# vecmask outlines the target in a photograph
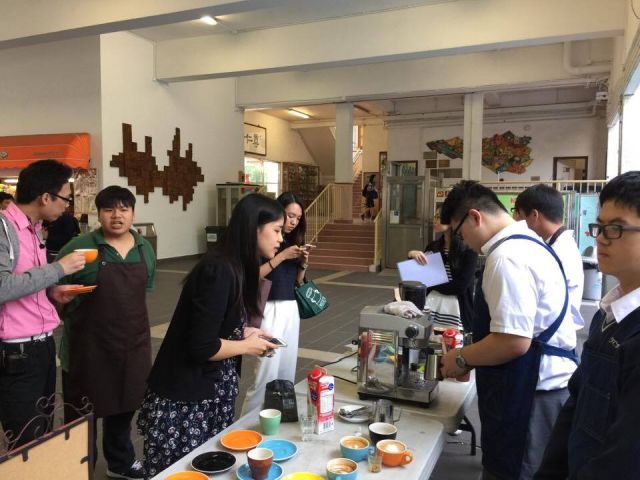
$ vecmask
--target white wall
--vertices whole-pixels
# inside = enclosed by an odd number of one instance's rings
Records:
[[[379,171],[379,152],[383,151],[387,151],[388,147],[387,130],[383,125],[368,125],[364,127],[363,140],[363,171],[368,172],[372,172]]]
[[[144,151],[144,136],[151,136],[154,156],[160,169],[169,164],[166,152],[170,148],[176,126],[181,130],[181,152],[183,156],[189,142],[193,144],[193,158],[202,169],[205,180],[196,186],[193,200],[186,211],[182,211],[182,199],[172,204],[159,188],[149,195],[149,203],[145,204],[142,196],[137,196],[136,222],[154,222],[158,235],[158,258],[165,258],[205,252],[204,226],[214,224],[215,210],[215,184],[237,180],[237,172],[243,169],[242,130],[242,113],[235,109],[235,88],[233,79],[212,80],[178,83],[167,85],[153,81],[154,61],[153,44],[129,33],[116,33],[101,36],[102,108],[103,143],[102,186],[113,184],[127,185],[127,179],[118,175],[118,169],[109,165],[112,156],[122,151],[122,123],[132,124],[133,140],[138,143],[138,151]]]
[[[289,162],[309,164],[314,164],[316,163],[305,146],[297,130],[291,129],[290,123],[279,118],[261,113],[257,111],[246,111],[244,115],[244,122],[265,127],[267,132],[267,157],[259,156],[254,157],[276,162]]]
[[[100,83],[99,41],[97,36],[26,47],[0,50],[0,136],[54,133],[65,133],[88,132],[91,137],[91,165],[95,166],[101,164]]]
[[[533,161],[523,174],[504,173],[500,176],[506,181],[529,181],[532,176],[539,176],[541,180],[551,180],[553,173],[553,157],[570,156],[589,156],[588,179],[603,179],[606,151],[606,130],[604,118],[592,118],[485,124],[483,131],[483,138],[510,130],[517,136],[527,135],[532,137],[530,145]],[[425,142],[441,139],[447,139],[457,136],[463,137],[463,130],[461,126],[431,127],[410,126],[389,128],[389,160],[419,160],[419,174],[423,174],[424,170],[423,152],[430,151]],[[482,167],[482,181],[498,181],[498,176],[487,168]],[[461,160],[451,160],[451,167],[461,167]],[[438,158],[447,158],[443,155],[439,154]]]

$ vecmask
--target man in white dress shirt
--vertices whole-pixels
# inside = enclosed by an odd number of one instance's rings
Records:
[[[516,222],[491,190],[474,181],[462,181],[452,189],[442,207],[441,221],[451,227],[474,250],[487,256],[481,290],[477,292],[475,305],[477,313],[473,328],[474,343],[463,348],[452,350],[443,357],[442,372],[445,377],[458,377],[475,367],[482,435],[483,463],[483,479],[530,479],[539,465],[556,416],[567,397],[567,382],[576,368],[575,358],[576,332],[569,315],[568,291],[559,260],[551,248],[522,222]]]
[[[518,195],[515,201],[515,206],[520,219],[526,220],[527,226],[548,243],[554,250],[562,262],[569,290],[571,315],[577,330],[584,327],[584,320],[580,312],[582,300],[584,281],[584,275],[581,255],[574,239],[573,230],[567,230],[562,223],[564,208],[562,194],[550,186],[539,184],[528,188]]]

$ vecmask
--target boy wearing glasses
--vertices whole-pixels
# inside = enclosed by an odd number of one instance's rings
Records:
[[[568,395],[567,384],[576,367],[576,332],[568,312],[569,297],[565,278],[559,260],[553,250],[523,222],[516,222],[500,202],[494,192],[474,181],[462,181],[452,189],[442,207],[440,220],[451,227],[474,251],[487,255],[480,293],[475,299],[476,316],[473,325],[474,344],[449,351],[442,359],[442,372],[444,377],[458,377],[475,366],[480,418],[482,426],[483,479],[530,479],[538,468],[555,419]]]
[[[73,252],[48,265],[41,235],[42,220],[53,221],[64,212],[70,201],[71,190],[68,180],[72,172],[70,168],[54,160],[43,160],[31,164],[20,172],[17,188],[16,202],[9,205],[0,216],[0,422],[4,430],[12,432],[15,443],[8,446],[17,447],[46,432],[48,426],[42,422],[28,422],[37,415],[36,402],[42,397],[48,398],[54,393],[56,380],[55,345],[52,332],[61,323],[52,301],[63,303],[69,302],[74,296],[64,292],[71,286],[54,285],[65,275],[80,271],[86,265],[82,252]]]
[[[604,296],[591,324],[589,337],[584,345],[581,363],[569,383],[570,396],[557,419],[536,479],[568,479],[640,478],[640,438],[637,431],[640,426],[640,409],[637,404],[640,397],[640,171],[631,171],[614,178],[603,189],[600,195],[600,210],[596,224],[589,224],[590,234],[596,238],[600,271],[617,277],[619,284]]]

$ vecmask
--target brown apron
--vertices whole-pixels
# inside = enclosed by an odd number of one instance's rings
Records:
[[[104,246],[100,246],[99,268],[96,280],[97,287],[70,316],[69,369],[68,382],[65,401],[78,405],[82,404],[81,399],[86,396],[94,406],[94,414],[99,417],[134,411],[139,408],[145,392],[147,379],[151,366],[150,331],[146,304],[147,266],[140,246],[140,263],[111,263],[104,260]]]

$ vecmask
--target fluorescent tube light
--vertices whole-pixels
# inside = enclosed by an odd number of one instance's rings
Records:
[[[292,115],[305,119],[307,119],[312,118],[309,115],[294,109],[290,108],[288,110]]]
[[[206,24],[212,26],[217,24],[218,23],[215,18],[212,17],[208,15],[201,17],[200,20],[201,21]]]

